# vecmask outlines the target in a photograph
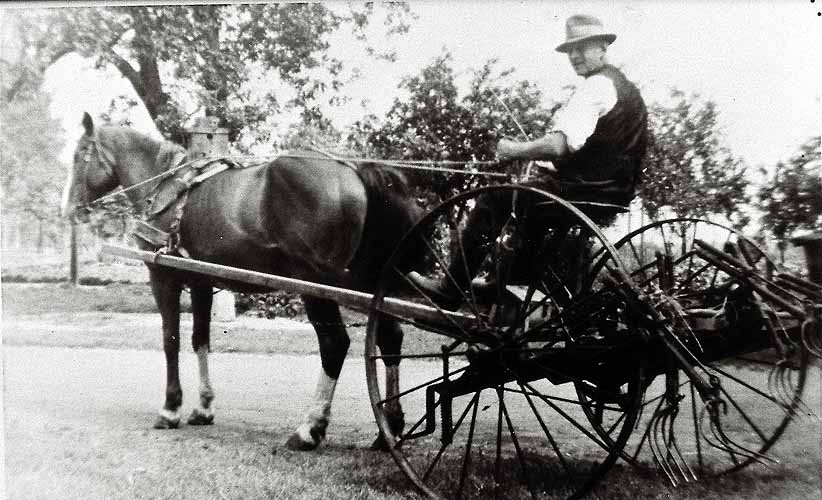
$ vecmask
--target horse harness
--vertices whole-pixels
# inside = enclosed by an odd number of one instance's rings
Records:
[[[174,156],[174,167],[182,166],[173,177],[164,178],[145,200],[146,209],[143,214],[143,219],[136,220],[133,235],[153,246],[158,253],[176,253],[187,257],[187,252],[180,245],[180,224],[190,191],[200,183],[231,168],[242,168],[242,165],[227,157],[214,157],[197,159],[184,164],[186,157],[183,151]],[[170,212],[172,217],[161,224],[159,220],[161,216]]]
[[[233,168],[244,168],[241,164],[227,157],[217,157],[203,158],[191,161],[184,165],[186,158],[185,151],[175,149],[171,151],[159,151],[158,162],[165,153],[170,156],[170,170],[176,170],[176,175],[162,180],[151,194],[145,199],[146,209],[144,213],[144,219],[136,221],[133,234],[154,247],[155,251],[162,253],[177,253],[188,258],[186,250],[180,245],[180,224],[188,197],[192,188],[211,177]],[[312,150],[332,160],[340,163],[356,171],[357,165],[318,147],[313,147]],[[164,224],[168,229],[159,228],[157,219],[171,209],[172,219]]]

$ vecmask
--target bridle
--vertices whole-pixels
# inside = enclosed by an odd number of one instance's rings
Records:
[[[107,177],[112,178],[116,176],[114,168],[116,162],[113,154],[102,145],[99,137],[96,133],[88,139],[81,152],[81,159],[84,171],[78,177],[84,184],[86,188],[83,192],[84,199],[74,206],[75,219],[80,212],[90,213],[94,209],[104,205],[112,200],[120,198],[130,191],[135,190],[147,184],[161,180],[188,166],[192,162],[185,162],[159,174],[127,187],[103,195],[92,200],[88,200],[89,172],[96,168],[102,169]]]
[[[114,168],[115,160],[112,154],[102,146],[97,133],[88,139],[80,153],[80,159],[82,166],[82,172],[77,175],[73,182],[76,186],[81,183],[85,186],[82,192],[82,199],[74,206],[73,217],[76,221],[77,216],[82,212],[89,213],[95,206],[100,204],[105,199],[115,194],[113,193],[99,197],[93,200],[88,200],[89,192],[89,181],[90,173],[96,170],[102,170],[104,175],[108,178],[115,178],[115,173]]]

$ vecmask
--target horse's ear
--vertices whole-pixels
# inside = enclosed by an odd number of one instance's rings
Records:
[[[88,136],[92,136],[94,132],[94,124],[92,119],[90,115],[85,111],[82,120],[82,124],[85,130],[85,134]]]

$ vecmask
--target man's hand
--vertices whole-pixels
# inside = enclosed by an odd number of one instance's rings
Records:
[[[551,132],[543,137],[531,141],[521,142],[505,139],[500,140],[497,146],[497,157],[501,160],[511,160],[515,159],[530,160],[544,160],[551,161],[568,153],[568,149],[565,136],[562,132]]]

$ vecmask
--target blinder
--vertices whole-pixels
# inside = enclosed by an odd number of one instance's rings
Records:
[[[88,141],[82,151],[81,161],[83,166],[83,172],[77,178],[84,184],[85,188],[82,192],[83,198],[75,209],[90,211],[90,205],[95,201],[88,199],[89,195],[90,177],[96,170],[100,170],[105,179],[111,179],[115,178],[114,165],[115,160],[112,154],[104,149],[100,143],[98,135],[94,134]]]

